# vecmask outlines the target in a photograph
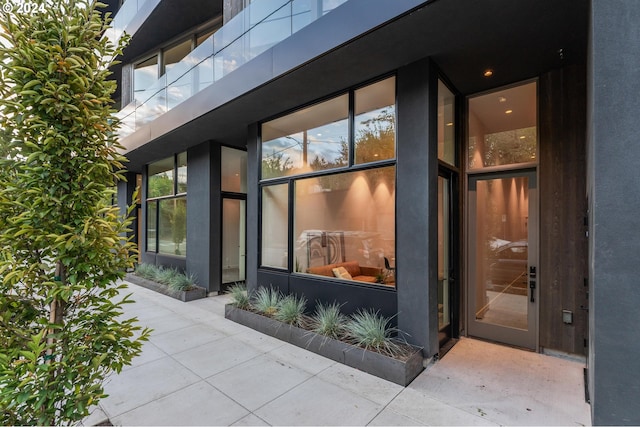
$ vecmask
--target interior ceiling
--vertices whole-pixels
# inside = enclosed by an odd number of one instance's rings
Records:
[[[536,82],[529,82],[531,83],[514,87],[506,88],[493,92],[473,97],[469,99],[469,114],[482,125],[485,134],[500,132],[507,130],[520,129],[537,126]]]
[[[432,0],[417,9],[301,66],[250,92],[229,102],[149,144],[128,154],[134,167],[152,156],[174,151],[209,140],[242,146],[246,143],[247,126],[275,115],[393,71],[419,59],[431,57],[446,78],[460,94],[469,95],[493,89],[537,76],[568,64],[585,64],[586,56],[589,0]],[[482,73],[489,68],[493,70],[493,75],[487,79]],[[250,61],[243,67],[251,67]]]

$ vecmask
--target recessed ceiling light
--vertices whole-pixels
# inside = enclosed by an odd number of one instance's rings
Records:
[[[506,114],[511,114],[513,111],[509,109],[510,110],[506,110],[505,113]]]
[[[379,157],[379,155],[380,154],[376,153],[375,152],[374,157]]]
[[[523,136],[520,136],[519,139],[524,139],[527,137]]]
[[[502,96],[501,95],[498,99],[500,103],[503,103],[507,101],[508,100],[504,97]]]
[[[322,133],[317,133],[317,136],[320,137],[322,136]]]
[[[445,125],[449,127],[453,126],[453,122],[450,122]]]
[[[489,69],[488,69],[484,71],[483,75],[486,77],[491,77],[493,74],[493,70]]]

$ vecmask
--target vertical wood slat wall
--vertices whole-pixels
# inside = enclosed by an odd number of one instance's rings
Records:
[[[540,233],[539,285],[540,289],[540,347],[575,354],[586,354],[585,340],[588,335],[588,312],[580,307],[588,307],[586,286],[588,250],[585,221],[587,207],[586,194],[586,71],[583,66],[571,65],[540,76],[539,117]],[[564,324],[562,318],[562,310],[573,311],[573,324]]]

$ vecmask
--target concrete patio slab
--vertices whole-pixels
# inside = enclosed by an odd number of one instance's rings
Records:
[[[105,389],[109,397],[102,401],[102,408],[110,418],[166,396],[189,385],[199,382],[200,378],[175,360],[169,357],[164,358],[150,362],[123,372],[119,375],[112,376],[106,385]]]
[[[309,379],[312,375],[288,364],[278,361],[267,355],[262,355],[211,377],[207,381],[240,404],[252,411],[257,409],[305,381]]]
[[[173,354],[178,353],[201,346],[210,342],[227,338],[224,334],[214,330],[206,325],[196,324],[179,329],[172,329],[165,333],[160,329],[156,329],[154,333],[150,336],[150,341],[159,348],[168,354]]]
[[[261,354],[259,351],[248,345],[236,340],[231,337],[224,338],[174,355],[174,359],[204,379],[226,370],[234,367]]]
[[[361,371],[359,371],[344,365],[337,363],[320,372],[317,377],[325,381],[339,386],[344,389],[381,405],[386,405],[396,397],[405,388],[397,384],[384,380]]]
[[[260,418],[273,425],[365,425],[372,421],[383,408],[383,406],[351,393],[340,387],[315,377],[289,391],[275,400],[255,411]]]
[[[90,425],[108,420],[117,425],[496,425],[589,425],[589,407],[584,401],[583,362],[533,353],[471,339],[461,339],[446,356],[432,365],[405,388],[264,335],[224,319],[224,306],[230,299],[226,296],[218,296],[187,303],[132,285],[130,289],[136,302],[125,307],[127,317],[139,314],[141,326],[155,325],[149,342],[145,343],[142,355],[135,359],[133,364],[108,380],[104,390],[110,395],[83,424]]]
[[[169,425],[175,426],[180,425],[229,425],[245,417],[250,412],[204,381],[197,383],[177,391],[169,395],[115,417],[111,420],[114,425],[164,426]],[[172,408],[168,412],[166,408]]]

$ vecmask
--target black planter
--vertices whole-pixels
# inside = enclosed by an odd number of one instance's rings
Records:
[[[130,282],[143,287],[182,301],[187,302],[207,297],[207,291],[205,288],[195,287],[187,291],[174,291],[162,284],[128,273],[125,279]]]
[[[367,350],[293,326],[275,320],[249,311],[239,309],[228,303],[225,307],[225,317],[230,320],[320,355],[403,386],[408,385],[423,369],[423,360],[421,348],[415,347],[415,352],[406,360],[395,359],[371,350]]]

